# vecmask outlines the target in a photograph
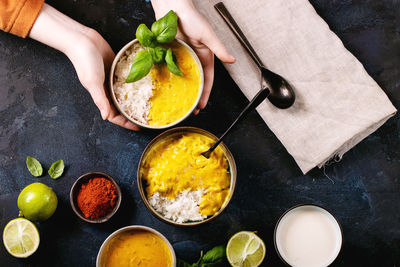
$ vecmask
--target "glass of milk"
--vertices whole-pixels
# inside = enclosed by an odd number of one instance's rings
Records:
[[[342,231],[340,225],[333,215],[323,208],[316,205],[305,204],[293,207],[288,210],[281,216],[276,225],[274,233],[274,243],[276,251],[282,260],[290,266],[303,267],[321,267],[330,265],[335,260],[339,253],[342,245]]]

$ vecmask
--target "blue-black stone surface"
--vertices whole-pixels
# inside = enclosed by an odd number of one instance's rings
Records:
[[[63,54],[30,39],[22,39],[0,31],[0,230],[10,220],[18,216],[17,195],[26,185],[39,181],[53,187],[59,199],[59,205],[55,214],[51,219],[38,225],[42,237],[38,251],[28,259],[15,259],[7,253],[4,246],[0,245],[0,266],[94,266],[98,250],[105,238],[120,227],[135,224],[150,226],[164,234],[174,246],[178,257],[195,261],[201,249],[208,249],[216,245],[226,243],[231,235],[242,230],[256,231],[266,244],[267,254],[263,266],[282,266],[273,246],[273,229],[278,218],[287,208],[302,203],[315,203],[328,209],[337,217],[343,229],[344,239],[342,250],[333,266],[400,266],[400,122],[398,114],[346,154],[341,161],[328,166],[323,170],[316,169],[303,176],[294,161],[255,111],[250,114],[225,141],[235,157],[238,170],[237,186],[232,200],[225,212],[212,222],[194,228],[180,228],[163,223],[151,215],[142,202],[136,186],[136,174],[139,158],[145,146],[158,133],[145,131],[132,132],[101,120],[99,113],[85,89],[80,85],[72,65]],[[368,72],[384,90],[396,107],[400,108],[400,0],[324,0],[311,0],[312,4],[346,46],[363,64]],[[129,0],[118,1],[108,0],[49,0],[48,3],[78,21],[99,31],[116,52],[133,38],[137,26],[143,22],[150,25],[155,18],[149,1]],[[75,179],[82,174],[94,170],[106,172],[116,179],[123,191],[122,205],[116,215],[109,222],[99,225],[85,223],[74,214],[69,203],[69,190]],[[214,87],[207,108],[183,124],[203,128],[217,135],[221,134],[248,102],[219,62],[216,62]],[[47,170],[55,160],[63,159],[67,165],[65,174],[56,181],[48,177],[36,178],[30,175],[25,165],[25,158],[29,155],[41,160]]]

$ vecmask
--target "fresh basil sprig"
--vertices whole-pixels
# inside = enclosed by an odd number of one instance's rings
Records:
[[[135,56],[134,61],[131,67],[130,72],[126,79],[126,83],[134,82],[139,80],[146,76],[150,71],[154,63],[151,54],[146,50],[140,50]]]
[[[63,173],[65,165],[63,160],[59,160],[53,163],[48,171],[48,175],[49,174],[51,178],[56,179],[60,177]]]
[[[26,160],[26,164],[29,171],[32,175],[36,177],[40,177],[43,173],[43,169],[41,163],[36,159],[32,157],[28,156],[27,156]]]
[[[173,54],[171,48],[169,48],[166,53],[165,60],[167,64],[167,66],[170,71],[171,72],[176,75],[183,76],[183,74],[180,70],[176,62],[176,58]]]
[[[173,41],[174,40],[177,33],[177,28],[178,18],[174,11],[170,10],[166,15],[158,20],[152,24],[151,30],[156,36],[157,41],[160,43],[168,43]]]
[[[178,267],[214,267],[223,266],[226,256],[225,246],[221,245],[215,247],[207,252],[207,253],[203,255],[203,251],[201,251],[199,260],[198,261],[192,264],[186,262],[180,259],[178,259]]]
[[[147,47],[155,47],[156,45],[156,37],[152,31],[151,32],[145,24],[140,24],[137,29],[136,34],[136,38],[138,39],[142,46]]]
[[[164,47],[160,46],[157,46],[153,48],[149,48],[149,51],[152,57],[154,63],[156,64],[160,64],[165,62],[165,58],[167,51]]]
[[[203,263],[208,264],[217,264],[222,263],[225,258],[226,253],[225,246],[221,245],[219,246],[217,246],[210,250],[203,256],[202,261]]]
[[[144,24],[139,25],[136,31],[136,37],[145,49],[137,53],[135,57],[129,73],[125,81],[127,83],[138,81],[148,74],[154,64],[163,64],[165,61],[170,72],[176,75],[183,76],[183,74],[177,65],[175,56],[173,54],[171,49],[167,49],[157,44],[160,43],[168,43],[173,41],[177,33],[178,25],[178,18],[174,11],[170,10],[166,15],[152,24],[151,30]]]

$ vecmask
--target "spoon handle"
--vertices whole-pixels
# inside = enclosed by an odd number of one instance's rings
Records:
[[[240,121],[250,112],[254,109],[266,99],[270,92],[268,88],[263,88],[256,94],[250,102],[230,126],[222,135],[217,141],[209,150],[211,153],[217,147],[228,132]]]
[[[265,68],[264,65],[259,57],[239,27],[234,19],[225,6],[222,2],[218,2],[214,7],[225,21],[232,31],[236,36],[241,43],[242,45],[248,52],[259,68]]]

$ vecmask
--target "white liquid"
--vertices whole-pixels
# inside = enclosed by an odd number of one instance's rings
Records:
[[[318,267],[327,266],[333,262],[339,253],[342,241],[342,236],[340,228],[337,222],[331,214],[325,210],[315,206],[308,205],[306,206],[301,206],[290,211],[282,217],[276,231],[276,242],[277,248],[281,256],[286,262],[292,266],[301,267]]]

